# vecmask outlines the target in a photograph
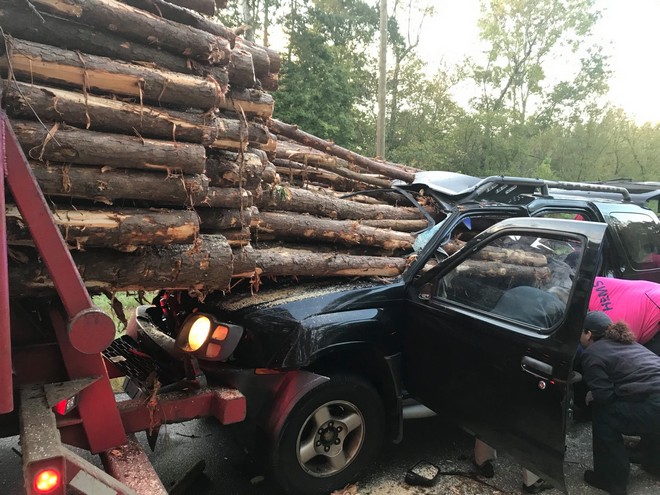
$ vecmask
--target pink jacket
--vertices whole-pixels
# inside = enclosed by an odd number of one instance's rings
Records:
[[[603,311],[615,322],[623,320],[635,335],[640,344],[644,344],[653,338],[660,328],[660,284],[652,282],[639,280],[625,280],[602,277],[596,277],[589,304],[589,311]]]

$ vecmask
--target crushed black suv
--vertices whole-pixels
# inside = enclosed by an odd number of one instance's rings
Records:
[[[566,427],[571,408],[573,364],[594,278],[599,275],[660,281],[660,221],[652,211],[633,202],[626,188],[503,177],[479,178],[444,172],[420,172],[414,184],[399,184],[393,188],[423,209],[430,227],[417,236],[416,253],[404,275],[391,279],[281,281],[264,286],[258,294],[208,295],[203,302],[182,293],[163,293],[157,305],[140,307],[129,328],[143,350],[158,359],[160,369],[169,371],[172,383],[185,375],[235,387],[247,397],[247,408],[257,455],[263,455],[271,476],[288,494],[328,493],[347,484],[376,457],[382,442],[402,439],[406,400],[411,398],[511,455],[523,465],[565,491],[563,472]]]

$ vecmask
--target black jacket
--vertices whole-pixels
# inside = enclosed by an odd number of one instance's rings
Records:
[[[582,356],[582,363],[584,380],[592,392],[595,404],[602,404],[611,402],[615,400],[640,400],[651,394],[660,393],[660,357],[638,343],[624,344],[604,338],[595,342],[586,349]]]

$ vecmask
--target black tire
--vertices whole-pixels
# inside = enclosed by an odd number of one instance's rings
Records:
[[[327,494],[352,482],[358,475],[374,458],[379,451],[385,432],[384,410],[380,396],[373,386],[363,379],[352,375],[340,375],[333,377],[327,382],[311,390],[294,406],[271,446],[269,464],[271,474],[277,483],[288,493],[294,495]]]

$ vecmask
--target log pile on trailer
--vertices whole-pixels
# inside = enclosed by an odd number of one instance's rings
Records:
[[[385,193],[340,198],[341,194],[388,188],[393,178],[411,182],[415,169],[358,155],[273,118],[275,99],[268,91],[276,90],[281,61],[275,50],[249,42],[210,17],[223,1],[105,0],[0,0],[0,23],[4,31],[0,60],[2,101],[20,143],[89,289],[107,291],[173,289],[226,290],[242,279],[258,288],[260,276],[394,276],[404,271],[415,233],[428,225],[418,210]],[[50,291],[52,283],[30,244],[30,235],[16,208],[7,208],[9,242],[12,261],[10,286],[14,296]]]

